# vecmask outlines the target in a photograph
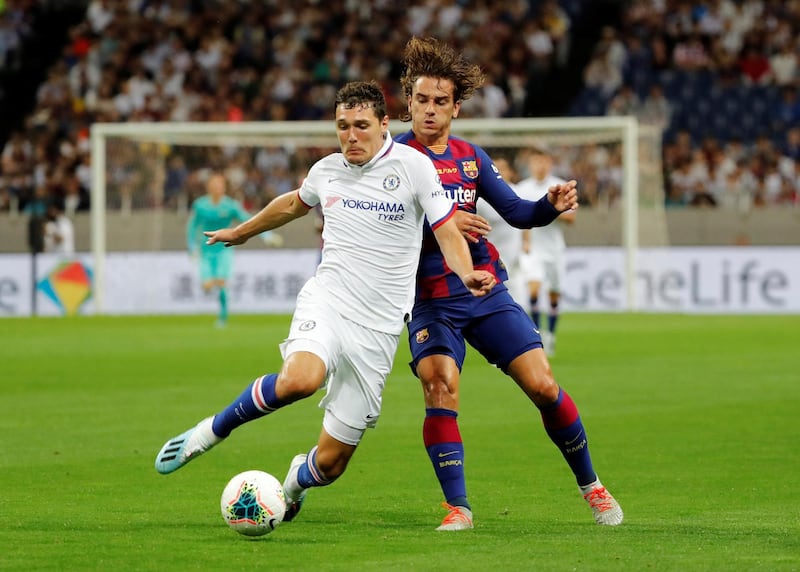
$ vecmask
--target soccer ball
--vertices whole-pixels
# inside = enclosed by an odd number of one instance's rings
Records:
[[[273,530],[282,522],[286,509],[286,504],[282,484],[271,474],[257,470],[250,470],[238,474],[232,478],[224,488],[221,498],[221,510],[223,518],[232,529],[241,534],[248,536],[261,536],[269,533]]]

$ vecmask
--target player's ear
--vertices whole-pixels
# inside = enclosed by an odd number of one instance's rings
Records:
[[[381,133],[382,139],[386,139],[388,131],[389,121],[389,116],[385,115],[381,121]]]
[[[460,100],[459,102],[454,103],[454,107],[453,111],[452,116],[453,119],[457,118],[460,110],[461,104]]]

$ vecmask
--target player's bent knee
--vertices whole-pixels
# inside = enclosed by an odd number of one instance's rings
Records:
[[[431,367],[427,366],[419,368],[417,371],[424,389],[426,392],[437,393],[456,393],[458,387],[459,373],[457,368],[443,367]]]
[[[559,387],[554,378],[550,365],[541,349],[528,351],[509,364],[508,372],[515,381],[531,400],[538,405],[551,403],[557,399],[559,391]]]
[[[445,377],[435,377],[429,380],[423,379],[422,383],[425,399],[426,407],[441,407],[450,409],[454,409],[458,399],[457,382],[455,383]]]
[[[537,405],[544,405],[555,402],[557,400],[559,392],[559,385],[551,378],[543,382],[535,384],[532,388],[526,388],[526,392],[532,401]]]
[[[294,401],[308,397],[315,393],[320,386],[322,381],[315,376],[301,373],[297,374],[281,372],[276,383],[276,392],[279,398],[286,401]]]
[[[278,376],[276,384],[276,392],[281,399],[293,401],[310,396],[320,388],[324,381],[327,372],[323,361],[317,356],[308,352],[300,352],[291,353],[286,359]]]
[[[422,384],[426,407],[433,408],[457,409],[459,380],[460,373],[455,361],[450,356],[435,355],[423,358],[417,365],[416,372]]]

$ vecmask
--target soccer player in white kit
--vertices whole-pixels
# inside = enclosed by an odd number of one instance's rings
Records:
[[[574,224],[576,213],[573,209],[562,213],[549,225],[523,231],[523,253],[520,259],[521,270],[528,284],[529,296],[529,308],[531,317],[541,331],[543,344],[546,353],[551,356],[555,354],[555,340],[562,286],[564,280],[566,243],[563,229],[565,224]],[[548,187],[558,184],[564,184],[564,180],[552,174],[553,158],[549,148],[542,144],[531,148],[528,163],[531,176],[519,182],[516,189],[519,195],[528,200],[536,200],[547,194]],[[540,321],[539,296],[543,282],[547,285],[549,300],[547,328]]]
[[[323,426],[317,445],[292,459],[284,484],[287,503],[286,521],[294,519],[309,488],[330,484],[343,473],[366,429],[375,425],[381,412],[381,397],[387,375],[391,370],[399,339],[413,305],[415,277],[420,253],[424,218],[428,220],[451,268],[457,273],[474,296],[484,296],[496,283],[490,272],[474,270],[468,247],[454,220],[455,203],[445,193],[432,162],[414,149],[394,142],[389,135],[386,102],[377,82],[353,82],[343,87],[336,95],[335,118],[341,153],[333,153],[314,164],[300,188],[275,199],[254,217],[234,228],[205,232],[210,244],[237,245],[266,230],[274,229],[320,206],[324,219],[322,258],[316,272],[299,293],[288,337],[279,347],[284,360],[280,372],[259,376],[226,408],[166,442],[156,457],[156,470],[162,474],[171,473],[219,443],[237,427],[313,394],[324,385],[327,391],[319,406],[324,409]]]
[[[477,202],[476,213],[492,228],[488,236],[500,255],[509,277],[505,284],[514,300],[524,308],[527,307],[528,292],[527,284],[521,268],[521,261],[523,242],[523,231],[507,223],[497,211],[484,200]],[[517,174],[511,162],[503,157],[494,157],[494,164],[510,188],[516,191]],[[478,241],[477,237],[467,234],[467,240]]]

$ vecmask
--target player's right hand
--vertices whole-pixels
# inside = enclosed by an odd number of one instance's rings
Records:
[[[489,293],[496,284],[496,279],[492,274],[486,271],[473,271],[463,277],[462,280],[464,284],[475,297],[482,297]]]
[[[204,235],[207,237],[206,244],[211,245],[218,243],[223,243],[225,247],[228,247],[243,244],[247,239],[239,236],[235,229],[231,228],[222,229],[213,231],[204,231]]]
[[[485,236],[491,231],[491,227],[487,219],[477,214],[471,213],[462,210],[458,210],[454,213],[453,218],[459,230],[468,242],[476,243],[479,242],[481,236]]]
[[[548,188],[548,199],[557,211],[562,212],[578,209],[579,204],[577,190],[577,181],[571,180],[565,183],[554,185]]]

